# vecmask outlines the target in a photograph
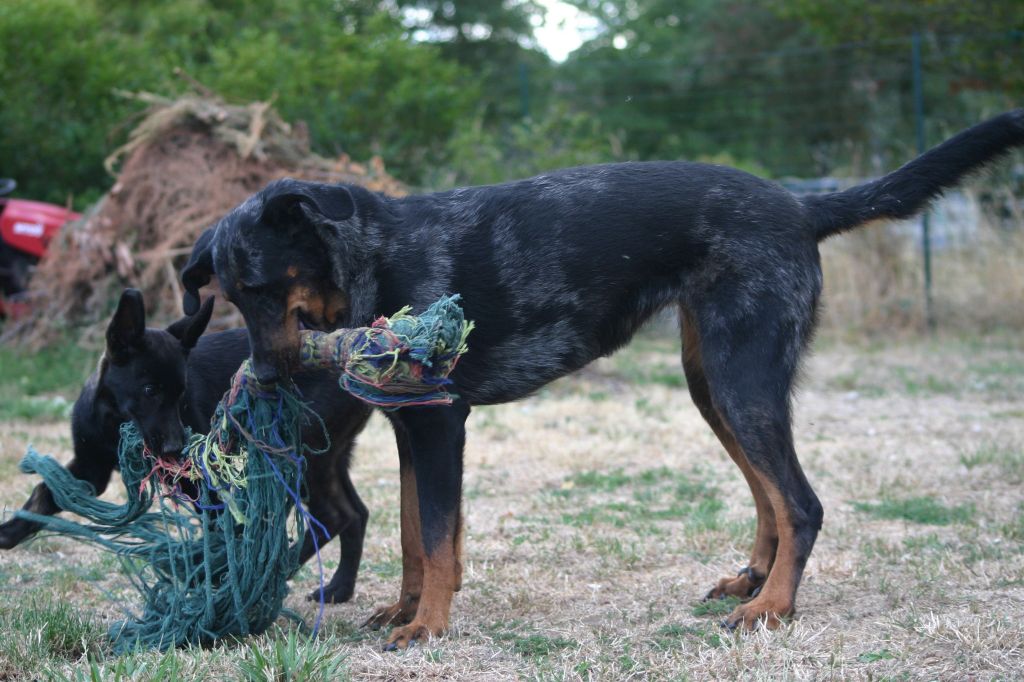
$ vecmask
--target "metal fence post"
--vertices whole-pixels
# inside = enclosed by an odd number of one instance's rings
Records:
[[[520,96],[521,114],[524,119],[529,117],[530,113],[530,100],[529,77],[528,68],[526,62],[519,62],[518,67],[518,73]]]
[[[912,35],[912,70],[914,111],[917,147],[919,154],[926,152],[926,141],[923,84],[923,75],[921,51],[921,35],[918,31]],[[924,266],[924,289],[926,325],[929,331],[933,331],[935,327],[932,294],[932,272],[930,226],[930,213],[926,210],[921,218],[922,236],[922,246]]]

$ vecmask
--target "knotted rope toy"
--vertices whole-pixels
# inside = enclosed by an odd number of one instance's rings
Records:
[[[240,367],[214,415],[208,435],[192,434],[181,458],[172,462],[153,457],[132,423],[122,425],[118,459],[128,501],[122,505],[99,500],[90,484],[77,479],[51,457],[44,457],[30,447],[20,466],[23,472],[40,474],[60,508],[88,519],[88,523],[18,511],[17,516],[44,524],[47,530],[93,543],[116,554],[143,602],[141,613],[113,625],[109,632],[117,653],[140,647],[164,649],[188,644],[205,645],[224,637],[258,634],[270,627],[281,613],[289,579],[297,571],[299,554],[306,531],[311,529],[319,565],[319,532],[328,533],[309,513],[303,502],[304,454],[319,454],[301,444],[301,428],[305,420],[322,421],[297,395],[294,386],[260,386],[248,360]],[[340,387],[366,402],[392,409],[404,406],[450,404],[449,375],[464,352],[472,323],[465,321],[456,295],[440,299],[419,316],[409,315],[409,307],[368,327],[326,333],[303,330],[300,360],[304,369],[340,369]],[[318,629],[324,606],[322,598],[314,629]],[[324,573],[320,565],[321,597]]]

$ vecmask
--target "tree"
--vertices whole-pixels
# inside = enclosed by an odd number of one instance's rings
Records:
[[[550,59],[539,49],[533,34],[534,28],[544,19],[544,7],[534,0],[522,0],[515,2],[496,0],[396,0],[402,22],[411,30],[414,39],[436,44],[446,58],[453,60],[472,72],[482,84],[479,96],[479,105],[488,124],[507,124],[533,112],[542,111],[546,105],[539,97],[550,90],[552,70]],[[523,92],[524,85],[531,92]]]
[[[931,140],[1019,99],[1021,34],[1007,34],[1007,27],[1021,28],[1024,6],[1017,0],[992,0],[982,3],[990,16],[977,18],[978,4],[940,0],[892,3],[879,0],[769,0],[573,0],[574,4],[598,17],[606,29],[576,52],[561,71],[559,80],[579,110],[593,112],[605,128],[618,132],[627,152],[643,158],[703,158],[724,152],[736,161],[763,164],[773,175],[816,175],[834,172],[871,173],[905,158],[914,147],[911,35],[924,30],[923,71]]]
[[[91,3],[68,0],[13,0],[0,4],[0,100],[0,157],[4,161],[0,174],[16,178],[24,195],[63,204],[70,196],[92,198],[107,181],[101,159],[113,148],[109,136],[113,127],[129,113],[132,107],[114,96],[113,89],[142,87],[150,74],[138,49],[129,41],[105,33],[102,16]]]
[[[0,172],[17,178],[25,195],[62,202],[70,194],[93,198],[111,182],[102,169],[102,159],[119,144],[111,135],[139,105],[117,98],[115,89],[179,93],[189,86],[172,74],[176,66],[233,101],[274,100],[277,108],[288,120],[308,122],[314,149],[329,156],[345,151],[357,159],[379,152],[396,175],[414,183],[446,156],[446,145],[457,125],[477,111],[478,82],[469,71],[443,55],[440,46],[413,41],[398,17],[368,0],[310,0],[300,3],[281,0],[7,0],[0,4],[0,68],[5,69],[0,89],[4,106],[0,108],[0,154],[6,165]]]

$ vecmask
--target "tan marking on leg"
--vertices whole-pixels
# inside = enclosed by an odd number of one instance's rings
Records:
[[[708,593],[707,598],[719,598],[727,596],[736,596],[744,599],[750,597],[754,590],[762,585],[772,569],[776,556],[779,532],[773,507],[765,490],[738,443],[727,429],[715,429],[716,434],[731,457],[743,474],[754,498],[757,517],[757,529],[750,559],[745,571],[739,575],[724,578]]]
[[[781,490],[766,476],[758,474],[761,483],[774,512],[778,533],[778,546],[773,567],[759,594],[752,600],[737,607],[726,620],[729,625],[751,629],[761,622],[771,630],[781,626],[781,619],[792,615],[795,611],[796,590],[801,576],[801,568],[797,566],[796,539],[787,504]]]
[[[754,498],[757,517],[757,529],[750,559],[745,571],[737,576],[729,576],[720,580],[714,588],[706,594],[706,599],[734,596],[747,599],[754,590],[762,584],[771,570],[774,561],[778,539],[775,516],[770,502],[759,479],[742,449],[719,414],[716,422],[710,422],[713,431],[731,458],[741,471]],[[683,363],[695,367],[702,367],[701,342],[696,323],[689,311],[681,307],[683,347]]]
[[[415,641],[425,641],[432,637],[441,635],[447,630],[451,605],[457,582],[456,538],[454,534],[449,534],[438,544],[433,553],[425,556],[423,563],[423,587],[416,613],[410,624],[393,629],[386,648],[404,649]]]

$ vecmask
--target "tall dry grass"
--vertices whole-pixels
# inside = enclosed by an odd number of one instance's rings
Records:
[[[932,299],[934,320],[939,331],[973,333],[1024,328],[1024,214],[1022,198],[1011,195],[1008,188],[985,187],[986,196],[996,196],[1001,216],[992,208],[980,208],[981,219],[975,224],[961,209],[979,206],[980,187],[964,189],[959,213],[951,202],[941,202],[933,209],[936,223],[945,222],[945,228],[936,236],[932,256]],[[825,285],[822,327],[827,333],[912,333],[926,329],[924,274],[920,221],[875,225],[832,239],[821,246]]]

